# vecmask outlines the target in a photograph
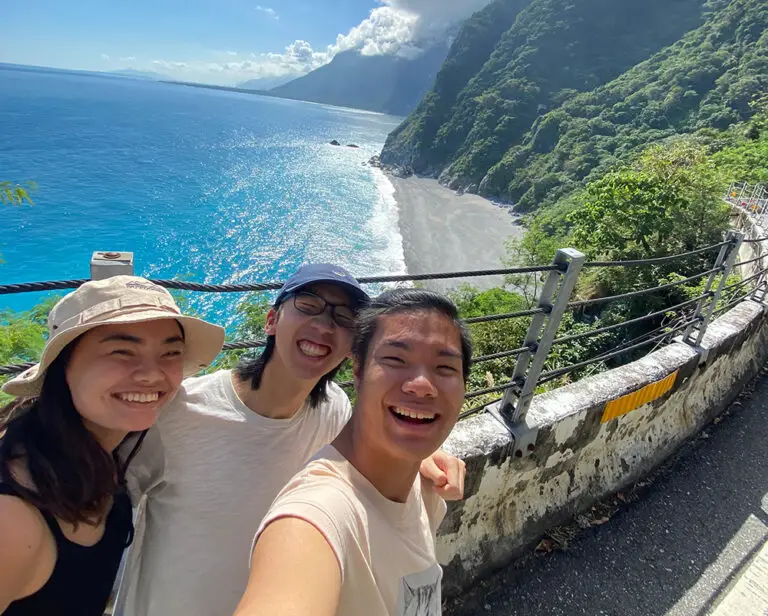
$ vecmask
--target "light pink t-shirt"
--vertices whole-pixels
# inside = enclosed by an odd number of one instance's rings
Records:
[[[262,522],[254,541],[269,523],[281,517],[296,517],[309,522],[323,534],[335,554],[340,566],[342,582],[337,616],[439,616],[441,612],[441,585],[442,571],[435,556],[435,534],[446,510],[445,503],[430,486],[422,486],[422,478],[418,476],[405,503],[394,502],[386,498],[333,447],[329,445],[321,450],[306,467],[295,476],[280,493]]]

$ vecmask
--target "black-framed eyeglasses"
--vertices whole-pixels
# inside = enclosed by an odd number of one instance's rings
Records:
[[[355,325],[357,314],[353,308],[345,304],[334,304],[329,302],[322,297],[313,293],[306,291],[301,291],[292,294],[294,307],[299,311],[310,316],[317,316],[329,309],[332,318],[336,324],[345,329],[352,329]]]

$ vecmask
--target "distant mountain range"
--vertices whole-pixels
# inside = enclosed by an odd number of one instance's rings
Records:
[[[167,80],[170,78],[154,71],[143,71],[130,68],[124,69],[117,69],[109,72],[110,74],[134,78],[140,79],[159,80]]]
[[[169,77],[152,71],[141,71],[129,68],[110,71],[94,71],[71,69],[63,69],[51,67],[31,65],[24,65],[0,62],[0,69],[25,72],[48,73],[60,74],[61,73],[88,76],[118,78],[128,78],[154,80],[169,80]]]
[[[297,75],[293,74],[285,75],[259,78],[248,80],[237,85],[237,87],[250,90],[261,91],[267,91],[297,79]]]
[[[363,55],[356,50],[339,53],[330,63],[287,83],[269,89],[270,95],[281,97],[370,110],[396,115],[406,115],[413,110],[421,99],[429,90],[448,52],[448,43],[435,46],[414,58],[406,58],[393,55]],[[256,80],[259,89],[267,89],[261,80]]]
[[[222,86],[177,80],[159,73],[128,68],[104,72],[61,69],[0,63],[0,67],[12,70],[43,72],[66,72],[86,75],[159,81],[209,88],[255,93],[279,97],[362,109],[403,116],[411,112],[432,86],[449,49],[448,43],[444,42],[430,48],[412,59],[393,55],[364,55],[355,50],[340,53],[329,63],[303,76],[287,75],[252,79],[233,86]]]

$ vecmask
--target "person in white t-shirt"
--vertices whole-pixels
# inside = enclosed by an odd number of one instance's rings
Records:
[[[382,293],[359,317],[353,357],[358,398],[351,419],[331,445],[326,446],[282,489],[257,531],[252,552],[250,580],[235,616],[440,616],[442,572],[435,555],[435,533],[445,513],[445,504],[419,477],[420,461],[439,448],[458,420],[473,350],[469,335],[452,301],[436,293],[413,289],[401,289]]]
[[[282,288],[266,321],[267,344],[261,357],[236,367],[185,381],[176,397],[162,413],[156,425],[149,431],[127,477],[135,503],[143,496],[134,544],[129,552],[115,610],[116,616],[216,616],[232,614],[244,590],[248,576],[249,542],[253,536],[254,520],[260,520],[281,488],[319,450],[337,436],[352,414],[348,396],[331,380],[352,347],[352,327],[358,310],[369,299],[355,279],[339,266],[316,264],[302,267]],[[461,461],[439,452],[422,464],[422,472],[438,486],[435,491],[448,498],[460,498],[463,492],[464,467]]]

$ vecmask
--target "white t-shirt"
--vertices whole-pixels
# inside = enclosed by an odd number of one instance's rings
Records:
[[[143,495],[136,536],[128,554],[125,572],[118,595],[116,614],[122,616],[231,616],[245,590],[248,574],[249,548],[256,528],[281,488],[319,450],[334,439],[352,415],[349,399],[335,383],[328,386],[329,401],[313,409],[305,405],[290,419],[270,419],[253,412],[238,398],[231,383],[231,371],[222,371],[185,381],[176,398],[164,410],[129,468],[128,480],[132,495]]]
[[[433,489],[423,485],[421,475],[417,477],[405,503],[394,502],[385,497],[330,444],[319,452],[315,458],[286,485],[270,508],[257,533],[254,543],[267,524],[281,517],[296,517],[308,521],[323,534],[335,554],[340,566],[342,581],[337,616],[440,616],[442,571],[436,559],[435,548],[436,531],[445,514],[446,505]]]

